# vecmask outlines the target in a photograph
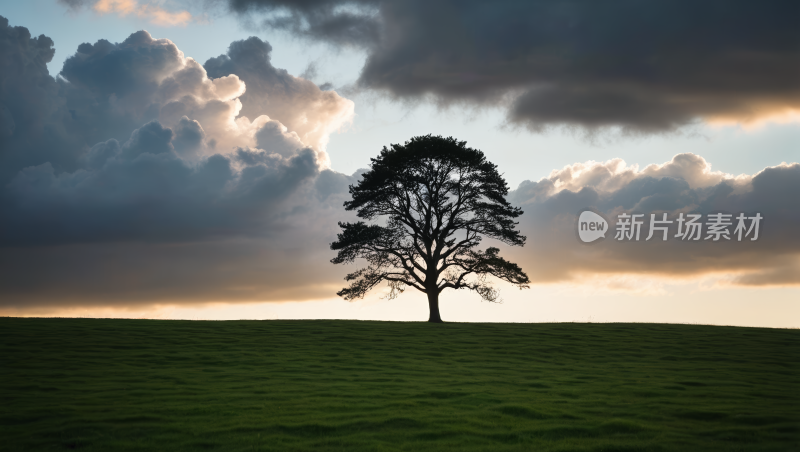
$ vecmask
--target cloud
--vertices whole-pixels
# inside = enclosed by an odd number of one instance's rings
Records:
[[[267,81],[289,85],[278,87],[245,70],[242,78],[231,72],[210,77],[203,66],[185,55],[168,39],[156,39],[141,30],[120,43],[100,41],[80,45],[76,53],[67,59],[58,79],[48,75],[46,64],[53,58],[53,41],[44,36],[33,38],[25,27],[11,27],[0,17],[0,131],[0,217],[0,305],[17,307],[86,304],[150,304],[162,301],[181,302],[306,299],[335,292],[330,286],[340,284],[342,270],[329,266],[327,244],[334,239],[336,221],[351,218],[341,210],[347,186],[356,178],[327,170],[326,137],[352,116],[352,102],[269,65],[268,51],[244,61],[235,52],[218,60],[227,65],[255,63],[274,72]],[[259,103],[273,96],[278,100],[262,110]],[[263,50],[270,44],[256,40]]]
[[[379,1],[375,0],[314,0],[310,1],[278,0],[230,0],[228,4],[230,9],[242,15],[261,12],[265,12],[269,15],[263,19],[263,25],[272,28],[288,30],[294,33],[308,38],[322,40],[339,45],[364,46],[373,46],[380,38],[380,22],[376,16]]]
[[[2,29],[8,51],[3,57],[4,76],[7,81],[3,92],[2,129],[6,131],[0,138],[14,144],[10,149],[18,150],[17,161],[3,168],[13,172],[24,166],[51,161],[57,169],[73,170],[78,167],[77,158],[95,143],[113,138],[121,142],[127,140],[133,130],[154,119],[171,128],[177,127],[184,116],[199,122],[209,143],[214,143],[210,152],[233,152],[237,147],[256,146],[258,131],[269,123],[271,129],[280,129],[298,143],[297,148],[308,146],[317,151],[320,162],[328,162],[324,151],[329,135],[349,122],[353,115],[353,103],[332,91],[323,91],[309,81],[294,77],[284,70],[273,67],[269,61],[270,44],[254,38],[233,43],[229,54],[212,59],[205,65],[214,68],[215,74],[208,74],[205,68],[193,59],[186,57],[170,40],[153,38],[147,31],[136,32],[119,44],[102,39],[93,44],[82,43],[73,56],[67,58],[57,80],[47,72],[46,63],[53,58],[52,40],[44,36],[33,39],[24,27],[9,27],[5,18]],[[18,133],[11,134],[12,128],[19,128]]]
[[[56,79],[46,71],[55,45],[47,36],[32,37],[25,27],[12,27],[0,17],[0,225],[0,307],[17,307],[302,300],[333,296],[348,269],[330,265],[329,243],[335,239],[337,221],[353,220],[341,207],[363,170],[349,176],[328,169],[325,148],[329,135],[348,123],[353,114],[353,102],[271,65],[269,44],[255,37],[232,43],[227,53],[201,64],[183,54],[172,42],[138,31],[119,44],[104,40],[80,45]],[[639,168],[618,160],[572,164],[536,181],[525,181],[509,197],[526,211],[519,224],[529,245],[507,251],[537,283],[596,281],[600,274],[619,282],[640,274],[677,278],[709,273],[725,273],[733,285],[796,285],[800,246],[794,230],[800,221],[798,200],[785,194],[800,191],[800,165],[796,163],[767,168],[757,174],[736,176],[716,171],[700,156],[682,153],[666,163]],[[594,207],[611,219],[621,212],[711,213],[762,213],[761,238],[757,242],[606,241],[587,247],[576,240],[574,218],[584,207]]]
[[[618,127],[634,133],[657,133],[669,131],[697,122],[755,124],[766,119],[800,118],[800,51],[796,45],[800,38],[795,18],[800,14],[799,4],[777,0],[757,3],[738,0],[723,3],[682,1],[650,3],[625,1],[595,2],[590,0],[513,2],[391,0],[381,1],[322,1],[228,0],[229,9],[249,19],[260,17],[269,28],[281,28],[302,37],[338,45],[360,46],[369,53],[357,84],[362,87],[378,90],[396,98],[432,98],[441,103],[473,103],[505,106],[509,122],[538,130],[560,125],[595,130]]]
[[[49,75],[46,64],[54,57],[53,41],[46,36],[32,37],[27,28],[10,26],[7,19],[0,15],[0,103],[0,181],[2,185],[22,167],[50,160],[54,166],[72,168],[76,159],[84,150],[82,140],[69,133],[76,124],[64,99],[60,94],[60,85]],[[48,153],[53,148],[60,148],[58,153]]]
[[[270,63],[271,45],[255,37],[251,37],[246,40],[238,41],[231,44],[226,54],[208,60],[203,66],[211,78],[220,78],[236,74],[249,88],[240,98],[242,104],[241,115],[253,117],[258,114],[265,114],[283,124],[290,130],[297,133],[299,139],[315,148],[320,149],[326,146],[330,134],[340,129],[351,121],[354,115],[354,103],[340,96],[334,91],[324,91],[312,82],[302,78],[292,76],[285,70],[276,68]]]
[[[145,30],[133,34],[121,43],[114,44],[101,40],[94,44],[82,44],[75,55],[67,59],[61,72],[63,88],[76,108],[76,116],[103,133],[110,133],[119,140],[124,140],[133,126],[155,119],[169,127],[178,127],[184,117],[198,121],[208,142],[215,142],[210,152],[232,152],[236,147],[257,145],[255,135],[267,124],[290,134],[283,126],[277,127],[274,120],[256,108],[248,108],[246,113],[242,111],[242,96],[249,90],[253,96],[269,97],[274,94],[272,86],[253,84],[249,86],[238,76],[232,73],[210,78],[203,67],[192,58],[188,58],[168,39],[153,39]],[[320,161],[327,161],[324,149],[325,134],[337,129],[338,124],[328,124],[314,111],[303,110],[308,96],[300,92],[290,93],[280,92],[283,99],[296,105],[294,114],[316,119],[316,125],[320,130],[311,146],[319,153]],[[332,114],[342,121],[349,119],[347,102],[334,92],[329,92],[329,96],[334,104]],[[305,143],[295,139],[295,149],[306,147]],[[92,135],[88,140],[109,138],[101,135]]]
[[[328,298],[340,288],[346,270],[330,264],[329,243],[335,239],[336,222],[354,220],[341,208],[348,186],[357,179],[325,169],[317,173],[311,151],[288,162],[262,152],[244,151],[236,163],[218,156],[191,170],[173,157],[144,154],[133,161],[111,163],[81,184],[66,185],[72,180],[56,180],[43,168],[45,182],[27,196],[29,212],[13,212],[26,217],[11,224],[17,236],[9,236],[7,228],[0,235],[15,241],[0,248],[0,307],[28,308],[66,306],[137,306],[159,304],[192,304],[211,302],[289,301]],[[23,182],[32,185],[32,173],[23,175],[28,179],[16,182],[14,190]],[[230,163],[244,165],[240,171],[231,170]],[[164,175],[154,179],[155,170]]]
[[[53,40],[43,35],[33,39],[26,28],[9,26],[7,19],[0,18],[2,85],[0,89],[0,141],[3,151],[0,155],[0,185],[4,185],[22,169],[50,162],[55,172],[74,172],[82,167],[85,154],[96,144],[113,138],[122,143],[129,139],[133,131],[154,120],[178,134],[174,145],[183,157],[197,159],[218,153],[231,154],[241,147],[267,147],[286,156],[299,149],[312,148],[320,164],[327,165],[328,159],[325,148],[329,135],[350,121],[353,115],[353,103],[332,91],[322,91],[312,82],[294,77],[269,63],[269,44],[254,38],[233,44],[232,49],[242,48],[247,43],[255,43],[262,50],[258,55],[236,52],[214,59],[216,72],[227,71],[210,77],[203,66],[185,55],[170,40],[153,38],[147,31],[136,32],[119,44],[104,40],[81,44],[73,55],[66,60],[58,78],[52,78],[46,65],[54,55]],[[192,122],[195,135],[202,134],[203,140],[190,145],[186,120]],[[250,80],[249,87],[231,68],[252,65],[249,72],[243,67],[242,76]]]
[[[179,178],[117,181],[119,187],[109,197],[89,186],[59,190],[66,207],[35,200],[38,218],[28,213],[31,243],[25,244],[20,236],[12,246],[3,246],[0,258],[0,307],[27,309],[64,306],[141,306],[159,304],[194,304],[208,302],[296,301],[331,297],[340,287],[346,270],[330,264],[329,243],[335,239],[336,222],[354,220],[342,208],[347,186],[357,179],[324,169],[314,177],[311,157],[295,162],[276,162],[276,156],[258,152],[243,152],[241,159],[249,162],[241,172],[231,171],[219,156],[193,171],[165,158],[161,165],[183,175]],[[146,155],[147,161],[129,162],[133,167],[153,163],[154,156]],[[41,188],[51,197],[58,190],[50,186]],[[233,181],[232,191],[217,190]],[[293,187],[276,182],[296,181]],[[118,174],[110,172],[106,181]]]
[[[640,169],[626,166],[620,158],[604,162],[577,163],[553,172],[547,177],[535,182],[525,180],[508,198],[525,211],[519,224],[528,241],[524,248],[509,250],[534,281],[542,283],[564,281],[595,284],[597,276],[644,275],[666,278],[692,278],[706,274],[727,274],[732,284],[747,285],[797,285],[800,281],[800,237],[795,230],[800,222],[800,201],[786,194],[800,190],[800,163],[784,164],[767,168],[754,175],[735,176],[711,170],[711,166],[702,157],[692,154],[678,154],[669,162]],[[681,213],[701,214],[705,224],[710,213],[762,215],[758,241],[732,239],[715,242],[711,240],[686,241],[676,237],[678,222],[670,224],[668,240],[664,242],[658,233],[655,239],[647,240],[651,212],[660,220],[665,212],[673,222]],[[611,224],[605,240],[590,247],[578,242],[576,230],[576,217],[584,208],[593,208],[604,214]],[[623,213],[645,213],[640,241],[615,241],[617,217]],[[708,235],[704,224],[702,238]],[[737,225],[734,218],[730,231]]]
[[[784,285],[800,285],[800,260],[795,255],[794,257],[782,258],[779,265],[774,265],[762,271],[755,271],[735,276],[731,282],[736,285],[749,286]]]
[[[95,145],[87,156],[87,167],[71,173],[65,172],[56,173],[49,162],[21,170],[6,187],[7,205],[1,245],[10,246],[134,240],[183,242],[221,237],[260,236],[270,227],[277,205],[301,185],[313,179],[319,171],[314,150],[304,149],[287,158],[259,150],[242,150],[231,156],[214,155],[194,164],[183,159],[174,151],[172,130],[154,121],[136,130],[128,141],[120,144],[114,139]]]
[[[605,192],[616,191],[637,179],[647,177],[658,179],[665,177],[684,180],[692,189],[709,187],[724,181],[737,186],[745,185],[751,178],[746,175],[735,176],[721,172],[711,170],[711,165],[700,156],[690,153],[685,153],[674,156],[672,160],[663,164],[651,164],[640,170],[638,165],[629,166],[621,159],[617,158],[602,162],[592,161],[568,165],[560,170],[553,170],[548,177],[535,184],[525,180],[514,196],[520,197],[519,202],[525,201],[524,196],[538,197],[549,196],[564,189],[577,192],[586,187]]]
[[[330,298],[341,286],[342,275],[328,263],[324,250],[327,243],[318,237],[288,236],[294,246],[283,246],[279,243],[248,239],[230,239],[187,244],[119,243],[68,245],[55,247],[13,248],[5,250],[0,258],[0,287],[3,295],[0,307],[27,310],[38,308],[102,306],[107,307],[147,306],[161,304],[185,304],[194,305],[211,302],[297,301]],[[308,245],[301,248],[296,246],[304,239]]]
[[[57,1],[74,11],[89,6],[99,14],[116,14],[122,17],[133,15],[148,21],[156,25],[165,26],[184,26],[191,22],[196,20],[189,11],[184,10],[178,11],[169,11],[163,8],[154,2],[141,3],[135,0],[59,0]]]

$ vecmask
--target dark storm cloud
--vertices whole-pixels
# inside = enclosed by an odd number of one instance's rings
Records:
[[[332,239],[321,236],[303,236],[287,233],[284,240],[293,242],[290,247],[278,242],[244,238],[180,244],[133,243],[129,242],[6,249],[0,257],[0,286],[2,293],[0,308],[30,309],[97,306],[110,307],[146,306],[156,304],[198,304],[208,302],[292,301],[329,298],[341,287],[342,273],[328,263],[327,246]]]
[[[57,0],[57,2],[73,10],[78,10],[96,2],[93,0]]]
[[[379,0],[349,0],[345,1],[337,0],[230,0],[229,3],[230,8],[238,12],[244,12],[252,10],[274,10],[285,9],[304,12],[325,9],[332,9],[344,5],[375,5],[379,4]]]
[[[114,139],[95,145],[86,158],[87,167],[71,173],[56,173],[49,163],[23,169],[6,187],[7,200],[1,246],[16,246],[134,240],[182,242],[223,237],[263,235],[269,227],[275,207],[302,184],[314,178],[318,172],[314,150],[306,149],[289,158],[260,151],[238,151],[248,157],[214,155],[193,166],[173,152],[173,132],[155,121],[135,130],[130,139],[121,145]]]
[[[46,64],[52,60],[55,52],[53,41],[46,36],[32,37],[27,28],[10,26],[7,19],[0,15],[0,184],[4,185],[13,174],[21,168],[48,160],[57,168],[74,168],[77,157],[86,149],[82,140],[69,132],[75,126],[75,121],[60,93],[61,87],[48,73]],[[49,152],[58,147],[59,153]]]
[[[0,307],[71,306],[93,304],[120,305],[174,302],[307,299],[332,294],[342,272],[328,265],[327,245],[335,236],[335,221],[348,218],[340,209],[347,186],[356,179],[324,169],[326,136],[352,115],[352,102],[269,65],[269,44],[259,40],[234,43],[234,50],[246,43],[255,43],[259,53],[234,52],[214,60],[230,72],[210,77],[199,63],[185,57],[169,39],[155,39],[142,30],[115,44],[105,40],[83,44],[66,61],[58,79],[49,75],[46,65],[53,57],[53,41],[44,36],[33,38],[25,27],[11,27],[0,17],[0,218]],[[231,70],[239,70],[250,80],[247,85]],[[258,107],[266,98],[273,101],[267,108]]]
[[[247,14],[253,12],[266,12],[271,14],[262,21],[265,26],[287,30],[306,37],[323,40],[341,45],[371,46],[379,40],[380,36],[379,20],[376,19],[376,9],[380,2],[376,0],[352,0],[344,1],[316,0],[230,0],[229,5],[230,9],[240,14]]]
[[[796,233],[800,222],[800,200],[787,194],[800,191],[800,163],[767,168],[753,176],[735,177],[711,172],[703,158],[690,154],[680,154],[664,165],[652,165],[642,170],[622,166],[620,161],[571,165],[537,182],[526,181],[510,194],[510,200],[524,209],[519,228],[529,237],[525,249],[511,251],[535,282],[579,281],[588,275],[643,274],[672,277],[690,277],[712,273],[733,275],[731,282],[745,285],[800,284],[800,236]],[[660,233],[648,241],[650,214],[655,213],[658,220],[664,212],[674,221],[680,212],[702,214],[702,223],[708,223],[708,213],[745,214],[752,217],[758,212],[762,217],[758,240],[752,241],[748,237],[739,242],[733,233],[737,220],[729,228],[731,240],[707,241],[707,225],[703,226],[701,241],[687,241],[676,238],[677,224],[672,222],[668,241],[662,241]],[[589,246],[579,243],[576,232],[578,214],[587,207],[595,208],[606,216],[610,224],[605,240]],[[645,213],[639,241],[615,240],[617,215],[623,213]]]
[[[153,38],[146,31],[139,31],[132,34],[120,44],[113,44],[106,40],[99,40],[94,45],[86,43],[80,45],[75,55],[65,61],[61,74],[73,84],[87,89],[99,96],[114,94],[119,97],[127,97],[133,94],[145,94],[149,99],[156,91],[155,87],[164,78],[182,66],[183,58],[176,46],[163,42],[156,46]]]
[[[33,39],[26,28],[9,26],[7,19],[0,17],[0,121],[0,150],[0,185],[4,185],[22,168],[49,162],[56,171],[74,171],[80,167],[81,156],[97,143],[113,138],[123,141],[128,139],[132,131],[148,121],[158,118],[160,106],[157,97],[157,80],[179,64],[175,46],[154,40],[145,32],[138,32],[119,45],[101,39],[95,45],[82,44],[76,53],[65,62],[64,74],[72,80],[51,77],[46,65],[54,55],[53,40],[43,35]]]
[[[270,26],[285,20],[288,29],[300,35],[337,44],[345,42],[363,46],[369,53],[359,79],[360,86],[382,90],[394,96],[409,98],[432,95],[440,102],[509,102],[509,120],[535,129],[564,124],[589,128],[616,126],[647,132],[670,130],[700,119],[729,119],[748,121],[800,107],[800,3],[776,0],[757,2],[743,0],[698,2],[685,0],[644,2],[627,0],[604,2],[585,0],[561,1],[457,1],[385,0],[373,8],[352,2],[229,0],[231,10],[251,17],[261,10]],[[348,39],[348,29],[376,29],[359,39]],[[350,25],[326,28],[326,24],[339,21]]]
[[[320,173],[321,184],[303,184],[288,195],[281,208],[258,198],[271,195],[262,171],[248,176],[251,183],[239,182],[241,196],[214,195],[211,182],[199,175],[186,175],[175,182],[195,181],[194,190],[209,190],[210,201],[234,202],[207,205],[198,212],[197,206],[181,206],[180,193],[171,192],[173,199],[151,207],[143,206],[128,213],[117,207],[103,212],[103,216],[119,212],[121,218],[113,217],[109,220],[129,220],[136,223],[129,233],[137,240],[93,241],[82,244],[70,239],[67,243],[4,247],[0,256],[0,308],[31,309],[78,306],[140,306],[156,304],[193,304],[206,302],[281,301],[329,298],[340,288],[344,270],[329,264],[330,254],[328,246],[335,238],[336,221],[352,221],[352,216],[344,213],[341,207],[349,184],[355,183],[356,178],[325,170]],[[202,222],[207,234],[204,240],[187,240],[182,231],[197,233],[200,226],[187,224],[194,219]],[[268,160],[266,155],[243,151],[238,157],[255,165]],[[229,176],[223,161],[217,160],[218,168],[205,169],[218,173],[220,183]],[[164,238],[172,227],[176,240],[150,240],[146,235],[153,232]],[[266,224],[265,229],[237,235],[248,224],[253,227]],[[97,229],[104,220],[96,218],[94,222],[84,221],[85,225]],[[197,193],[188,195],[189,200],[203,199]],[[184,217],[187,211],[193,211],[195,216]],[[178,209],[172,215],[167,208]],[[39,229],[47,226],[45,218]],[[204,181],[202,187],[196,186],[198,181]],[[256,199],[244,200],[250,194]]]

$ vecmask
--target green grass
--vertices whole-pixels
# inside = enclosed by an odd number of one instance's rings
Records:
[[[738,451],[800,451],[800,330],[646,324],[441,324],[341,321],[230,321],[224,322],[0,318],[0,451],[125,451],[129,450],[310,451]]]

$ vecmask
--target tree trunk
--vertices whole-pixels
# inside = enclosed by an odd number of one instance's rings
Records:
[[[429,304],[430,314],[428,322],[437,323],[443,323],[439,311],[439,305],[438,303],[439,293],[433,290],[427,293],[427,295]]]

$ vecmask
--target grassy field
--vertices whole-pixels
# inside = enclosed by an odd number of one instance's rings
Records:
[[[344,321],[180,321],[0,318],[0,451],[84,450],[89,451],[159,450],[286,451],[800,451],[800,330],[647,324],[440,324]]]

